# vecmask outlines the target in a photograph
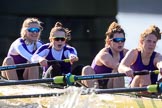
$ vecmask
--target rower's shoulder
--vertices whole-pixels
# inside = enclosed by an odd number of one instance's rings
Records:
[[[108,50],[108,48],[106,47],[103,48],[99,51],[107,52]]]
[[[45,43],[41,40],[39,40],[38,39],[37,44],[39,44],[43,45]]]
[[[47,44],[43,44],[42,47],[49,47],[50,45],[50,43],[45,43]]]
[[[139,51],[139,49],[135,48],[136,49],[132,49],[127,52],[130,53],[137,54]]]
[[[126,56],[132,57],[136,58],[138,54],[139,50],[138,52],[138,49],[131,49],[130,51],[129,49],[125,55]]]
[[[102,48],[98,53],[98,55],[104,55],[107,54],[105,55],[109,54],[108,48],[106,47]]]
[[[69,49],[77,49],[75,47],[68,44],[66,44],[64,48]]]
[[[129,51],[128,49],[124,48],[123,47],[123,51],[124,55]]]
[[[162,54],[158,53],[160,52],[154,52],[156,53],[156,57],[160,56],[161,58],[162,56]]]

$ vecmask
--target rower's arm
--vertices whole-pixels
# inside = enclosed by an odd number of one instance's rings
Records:
[[[138,52],[137,50],[131,50],[129,51],[128,51],[124,58],[122,60],[120,64],[119,65],[118,71],[121,73],[124,73],[128,76],[133,77],[133,71],[130,66],[134,63],[137,58]]]
[[[155,64],[156,66],[159,70],[162,76],[162,55],[158,53],[157,54],[155,58]]]
[[[107,52],[103,50],[102,50],[97,57],[98,57],[98,61],[99,60],[101,64],[106,65],[104,66],[114,69],[112,70],[117,70],[118,69],[119,61],[114,59],[112,56],[113,55],[111,55]]]

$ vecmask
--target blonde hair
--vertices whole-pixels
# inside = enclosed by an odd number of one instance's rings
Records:
[[[142,33],[141,33],[140,37],[140,41],[143,41],[148,35],[153,34],[157,37],[157,40],[160,40],[161,39],[161,35],[160,30],[157,26],[153,25],[151,25],[151,26]],[[139,42],[139,47],[140,49],[141,45]]]
[[[27,38],[26,37],[26,31],[25,33],[26,28],[28,28],[31,23],[35,23],[39,25],[39,27],[41,30],[42,32],[43,28],[42,25],[41,27],[42,22],[36,18],[28,18],[26,19],[25,19],[22,25],[21,31],[20,34],[23,39]]]
[[[112,22],[108,28],[105,34],[106,36],[105,42],[105,46],[108,46],[108,43],[107,43],[109,39],[112,39],[113,38],[115,33],[123,33],[123,34],[125,38],[125,32],[124,31],[118,23],[114,22]]]
[[[153,25],[151,25],[151,26],[142,33],[141,33],[140,37],[143,41],[149,34],[154,34],[157,38],[159,41],[161,39],[161,35],[160,30],[157,26]]]

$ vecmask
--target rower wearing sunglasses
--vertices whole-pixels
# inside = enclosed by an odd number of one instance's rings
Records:
[[[41,25],[42,22],[40,21],[36,18],[28,18],[26,19],[25,19],[22,25],[21,31],[20,33],[21,37],[17,39],[12,43],[10,47],[6,58],[5,58],[3,62],[3,66],[10,65],[19,64],[24,63],[31,62],[31,58],[33,54],[36,50],[38,48],[42,45],[42,43],[39,39],[41,34],[42,29],[43,29]],[[2,71],[1,75],[5,78],[11,80],[16,80],[31,79],[35,79],[39,78],[39,76],[38,67],[33,67],[29,68],[16,70],[10,70]]]
[[[78,58],[76,49],[73,47],[68,45],[66,42],[71,39],[71,35],[70,33],[71,31],[66,28],[62,27],[62,24],[59,22],[58,21],[52,29],[50,33],[49,39],[50,43],[45,44],[38,49],[35,53],[32,58],[33,62],[39,62],[41,66],[43,66],[44,67],[43,78],[50,78],[55,76],[62,75],[66,74],[72,71],[71,69],[71,65],[75,62],[78,61]],[[47,61],[50,60],[63,60],[65,59],[70,59],[70,63],[68,62],[69,63],[64,62],[60,63],[56,63],[48,66]]]
[[[125,55],[128,50],[124,48],[124,44],[126,39],[125,38],[125,34],[124,30],[120,27],[120,25],[115,22],[113,22],[109,27],[107,31],[106,32],[105,47],[100,50],[98,54],[94,58],[92,63],[91,66],[87,66],[83,67],[82,71],[82,75],[98,74],[107,73],[117,72],[118,66],[120,62]],[[113,79],[94,80],[86,80],[82,82],[89,87],[94,87],[95,83],[97,88],[111,88],[120,87],[124,87],[124,78],[115,78]]]

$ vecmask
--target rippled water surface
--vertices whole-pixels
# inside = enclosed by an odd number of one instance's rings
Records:
[[[32,85],[18,85],[16,86],[10,86],[0,87],[1,95],[2,96],[21,95],[32,94],[51,93],[64,93],[63,95],[57,96],[47,97],[43,97],[19,99],[1,99],[0,102],[0,108],[98,108],[96,107],[105,108],[110,108],[111,105],[111,108],[115,108],[117,107],[112,104],[105,103],[105,99],[110,101],[115,99],[109,95],[97,95],[93,93],[88,95],[81,95],[81,94],[83,90],[82,88],[73,87],[65,88],[67,89],[62,89],[50,88]],[[83,91],[86,93],[86,90]],[[109,98],[106,97],[108,96]]]
[[[126,95],[124,96],[117,94],[119,95],[109,94],[98,94],[90,93],[92,94],[87,94],[88,89],[79,88],[75,87],[69,87],[65,89],[48,88],[43,86],[33,85],[18,85],[16,86],[8,86],[0,87],[0,97],[4,96],[19,95],[33,94],[50,93],[63,93],[62,95],[56,96],[45,97],[29,98],[6,99],[0,99],[0,108],[141,108],[139,107],[146,108],[154,108],[156,105],[156,108],[160,108],[161,105],[162,107],[162,100],[157,99],[157,101],[152,100],[148,99],[137,98],[130,96]]]

